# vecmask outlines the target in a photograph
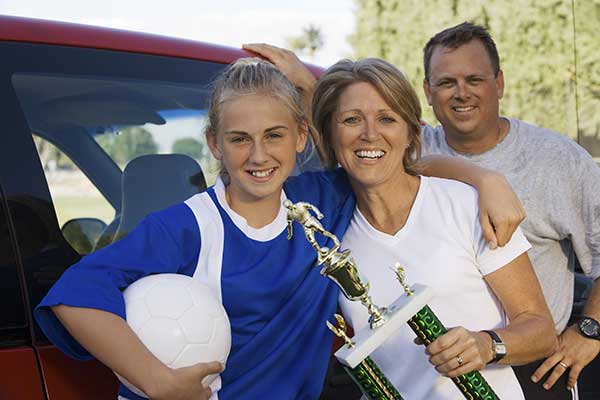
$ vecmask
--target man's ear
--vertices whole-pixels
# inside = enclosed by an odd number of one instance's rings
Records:
[[[431,93],[429,83],[426,77],[423,81],[423,87],[425,95],[427,99],[428,105],[432,106]]]
[[[499,71],[496,78],[495,78],[497,93],[498,99],[500,99],[503,97],[504,89],[504,81],[503,72],[504,71],[500,70]]]
[[[222,153],[219,148],[218,146],[217,139],[217,133],[212,130],[208,130],[205,132],[206,136],[206,140],[208,145],[211,152],[215,158],[216,159],[220,161],[222,158]]]

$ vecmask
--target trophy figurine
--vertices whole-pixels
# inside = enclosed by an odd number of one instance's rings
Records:
[[[288,240],[293,236],[293,221],[298,222],[303,228],[305,236],[317,253],[318,257],[317,264],[322,266],[320,273],[335,282],[345,297],[352,301],[360,301],[367,309],[369,317],[369,326],[357,332],[351,339],[346,334],[346,323],[341,315],[335,314],[337,326],[326,320],[327,327],[344,340],[345,344],[336,352],[335,356],[369,400],[400,400],[402,397],[369,355],[399,330],[406,321],[426,346],[448,331],[426,304],[433,296],[432,290],[425,285],[417,284],[410,286],[406,283],[404,270],[399,264],[395,265],[394,272],[405,293],[387,307],[380,307],[374,304],[369,294],[369,283],[362,278],[348,249],[340,251],[340,242],[334,234],[325,230],[319,220],[324,217],[314,205],[304,202],[293,203],[286,199],[283,204],[288,210]],[[477,370],[452,379],[467,400],[497,400],[497,396]],[[314,237],[316,233],[330,239],[334,243],[331,248],[320,246]]]

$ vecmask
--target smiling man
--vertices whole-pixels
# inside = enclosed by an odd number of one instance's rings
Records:
[[[495,44],[490,35],[483,27],[469,23],[463,23],[434,35],[424,48],[424,88],[427,99],[441,125],[435,128],[428,126],[423,129],[424,154],[446,154],[463,157],[482,166],[504,173],[522,200],[527,216],[521,227],[533,247],[528,253],[541,284],[558,332],[562,332],[559,347],[554,354],[542,363],[514,368],[520,379],[538,381],[538,385],[521,385],[533,391],[525,394],[527,399],[575,399],[574,388],[579,373],[600,351],[600,265],[600,171],[589,154],[573,141],[557,133],[514,119],[500,116],[499,103],[504,91],[504,78]],[[574,266],[576,257],[585,273],[595,279],[593,290],[584,310],[585,318],[572,326],[567,326],[573,302],[574,278]],[[556,382],[562,376],[563,382]]]

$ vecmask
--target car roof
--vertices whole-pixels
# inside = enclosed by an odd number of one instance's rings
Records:
[[[241,57],[247,57],[253,54],[240,49],[192,40],[124,30],[78,24],[21,17],[0,15],[0,41],[12,41],[60,45],[133,52],[176,57],[224,63],[230,63]],[[323,69],[319,67],[307,64],[308,68],[317,76],[321,74]]]

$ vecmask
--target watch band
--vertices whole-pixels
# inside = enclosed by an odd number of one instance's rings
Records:
[[[489,330],[481,330],[486,333],[492,338],[492,348],[494,352],[494,357],[488,364],[494,363],[500,360],[506,356],[506,347],[505,345],[495,331]]]

